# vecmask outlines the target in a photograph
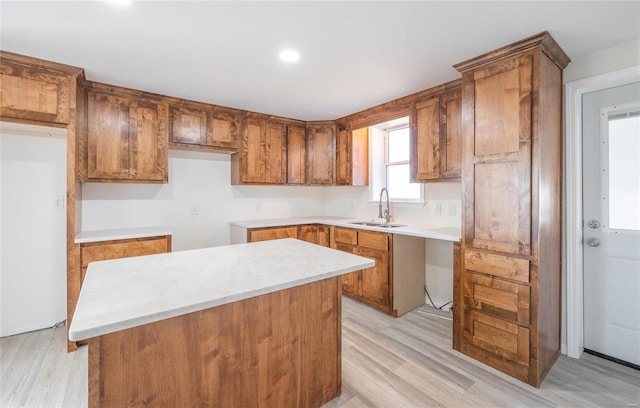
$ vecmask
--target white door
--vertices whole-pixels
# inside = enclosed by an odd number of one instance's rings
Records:
[[[640,82],[583,95],[583,184],[584,306],[584,347],[586,351],[636,366],[640,366]]]

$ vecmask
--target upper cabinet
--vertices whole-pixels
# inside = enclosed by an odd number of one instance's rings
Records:
[[[308,122],[306,127],[307,133],[307,184],[312,185],[330,185],[334,184],[334,168],[335,146],[335,122]]]
[[[217,151],[237,151],[237,146],[240,124],[238,113],[232,110],[203,104],[183,104],[178,106],[172,106],[170,112],[170,146],[175,147],[194,147]]]
[[[246,118],[243,128],[240,148],[238,153],[232,156],[232,184],[286,184],[287,170],[287,123],[274,119],[250,116]]]
[[[306,156],[307,152],[306,145],[306,130],[304,126],[294,125],[287,125],[287,184],[292,185],[305,185],[306,181]]]
[[[412,105],[411,110],[411,182],[422,182],[447,181],[460,178],[461,170],[462,113],[461,102],[461,90],[458,88],[444,93],[415,101]]]
[[[81,153],[80,177],[82,181],[109,181],[149,183],[168,183],[168,104],[129,94],[129,90],[92,83],[86,91],[86,115],[80,139]]]
[[[0,50],[0,116],[4,119],[15,119],[65,125],[69,123],[70,118],[71,98],[75,98],[75,94],[71,95],[71,89],[76,90],[73,85],[78,77],[82,75],[82,69],[46,61],[39,60]]]
[[[364,186],[368,185],[368,129],[367,127],[351,131],[345,128],[338,129],[336,138],[336,185],[343,185]]]

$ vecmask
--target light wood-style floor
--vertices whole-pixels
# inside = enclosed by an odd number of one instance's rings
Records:
[[[640,403],[640,372],[596,357],[584,354],[579,360],[561,356],[538,390],[451,350],[451,322],[425,313],[429,309],[422,307],[396,320],[344,297],[343,308],[343,393],[325,407],[621,407],[625,408],[638,407]],[[1,374],[0,383],[0,407],[87,407],[87,347],[82,347],[78,352],[66,354],[66,326],[0,339]]]

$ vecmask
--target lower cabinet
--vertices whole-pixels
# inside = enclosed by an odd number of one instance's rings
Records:
[[[69,301],[68,306],[67,327],[70,327],[72,318],[79,295],[80,289],[90,262],[146,255],[171,252],[171,236],[169,235],[151,237],[81,243],[80,246],[80,263],[81,267],[78,285],[68,285],[68,297]],[[75,342],[70,342],[69,346],[69,350],[73,350],[76,346]]]
[[[275,239],[294,238],[320,245],[329,247],[330,241],[330,226],[319,224],[305,224],[299,225],[275,227],[255,228],[247,229],[247,242],[256,242]]]
[[[343,288],[343,294],[368,305],[376,309],[397,317],[425,303],[424,289],[425,281],[425,244],[424,239],[420,238],[373,231],[339,227],[331,227],[331,247],[338,250],[373,259],[377,263],[374,267],[351,273],[342,276]]]

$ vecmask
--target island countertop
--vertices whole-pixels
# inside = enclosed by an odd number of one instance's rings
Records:
[[[340,275],[374,266],[373,260],[293,239],[282,239],[262,242],[175,252],[91,263],[87,271],[69,331],[69,340],[78,341],[177,316]]]

